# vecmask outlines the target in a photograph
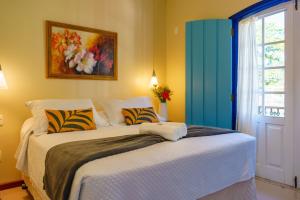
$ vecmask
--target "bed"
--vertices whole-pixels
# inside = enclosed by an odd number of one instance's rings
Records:
[[[92,161],[80,167],[76,173],[73,183],[69,199],[163,199],[216,199],[214,195],[221,196],[223,200],[226,195],[240,195],[244,198],[236,198],[239,199],[255,199],[255,186],[253,180],[255,173],[255,138],[241,133],[232,133],[221,135],[183,139],[176,142],[164,142],[140,149]],[[36,136],[32,135],[29,137],[27,153],[27,161],[28,169],[26,175],[25,180],[29,188],[36,199],[49,199],[43,189],[43,178],[45,166],[45,158],[48,150],[52,147],[59,144],[73,141],[93,139],[123,135],[138,134],[138,125],[134,126],[119,126],[103,127],[94,131],[78,132],[74,132],[66,134],[56,134]]]
[[[185,138],[175,141],[164,141],[130,151],[96,159],[88,162],[77,169],[71,183],[67,199],[74,200],[98,199],[105,200],[193,200],[197,199],[204,200],[256,200],[256,195],[254,178],[255,174],[256,152],[255,138],[244,133],[228,133],[219,135]],[[45,174],[45,170],[51,168],[51,163],[45,166],[50,151],[59,146],[70,143],[91,140],[98,140],[102,138],[113,138],[127,136],[136,137],[141,131],[141,125],[127,126],[119,122],[124,121],[121,112],[121,108],[132,107],[137,109],[152,106],[150,99],[142,97],[130,99],[125,102],[119,100],[113,105],[107,106],[106,114],[111,115],[108,120],[101,114],[97,113],[91,100],[41,100],[31,101],[26,103],[34,117],[27,120],[22,127],[20,144],[16,153],[17,163],[16,167],[21,171],[30,192],[36,200],[50,200],[44,189],[43,179]],[[38,131],[47,129],[48,124],[45,114],[46,108],[59,109],[93,108],[97,130],[80,131],[54,134],[46,134]]]

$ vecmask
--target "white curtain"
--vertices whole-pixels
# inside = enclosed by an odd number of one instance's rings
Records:
[[[258,88],[258,76],[257,61],[256,38],[255,19],[256,18],[252,17],[247,19],[240,22],[239,27],[238,64],[238,73],[237,96],[237,127],[236,127],[239,131],[253,135],[255,135],[255,130],[256,118],[258,111],[258,94],[257,96]]]

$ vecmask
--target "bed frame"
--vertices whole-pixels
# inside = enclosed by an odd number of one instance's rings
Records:
[[[237,183],[222,190],[209,195],[201,198],[198,200],[257,200],[256,191],[256,187],[255,178],[253,178],[251,179],[243,182]]]
[[[49,197],[45,197],[45,195],[41,192],[40,191],[36,185],[35,187],[35,184],[31,181],[30,177],[29,177],[24,174],[22,174],[22,177],[27,187],[27,191],[30,193],[34,200],[49,200]]]
[[[243,182],[237,183],[222,190],[209,195],[201,198],[197,200],[222,200],[226,199],[235,200],[242,200],[240,199],[247,200],[257,200],[256,195],[256,191],[255,178]],[[22,176],[27,187],[28,192],[31,194],[34,199],[35,200],[49,200],[49,197],[45,196],[45,194],[40,191],[31,180],[30,177],[27,176],[23,174]]]

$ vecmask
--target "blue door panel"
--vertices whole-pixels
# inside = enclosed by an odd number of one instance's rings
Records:
[[[204,124],[210,126],[216,126],[217,120],[216,121],[217,113],[216,107],[217,97],[216,85],[217,81],[216,73],[217,75],[217,61],[216,57],[217,45],[216,35],[217,31],[217,24],[215,20],[212,20],[208,21],[204,21],[205,25],[204,29],[205,33],[204,39],[205,38],[204,46],[205,52],[204,61],[205,65],[204,76],[204,103],[205,101],[204,114],[205,118],[204,120]]]
[[[232,110],[232,103],[231,99],[232,91],[232,62],[231,64],[232,53],[231,48],[232,50],[231,38],[230,41],[227,39],[231,37],[231,21],[227,20],[224,22],[218,22],[219,29],[217,38],[218,42],[218,50],[217,54],[218,66],[217,82],[218,98],[219,99],[217,104],[218,116],[217,123],[218,121],[217,127],[226,127],[231,128]],[[221,42],[226,41],[228,42]]]
[[[202,80],[204,79],[203,58],[203,48],[199,48],[204,41],[203,40],[203,29],[204,23],[202,22],[195,22],[192,26],[192,59],[192,81],[193,79],[192,86],[192,93],[197,95],[193,95],[192,98],[193,105],[192,110],[192,114],[193,122],[197,124],[199,124],[203,123],[204,117],[204,112],[203,114],[204,106],[203,108],[204,92],[203,94],[204,88],[204,84]]]
[[[231,42],[231,22],[228,20],[200,20],[198,21],[188,22],[186,25],[186,123],[189,124],[215,126],[227,128],[231,128],[232,105],[231,104]]]
[[[186,56],[186,111],[185,109],[186,123],[188,124],[192,124],[193,120],[192,115],[192,81],[193,83],[192,76],[192,55],[191,57],[192,51],[192,23],[186,23],[186,55],[190,55],[188,56]]]

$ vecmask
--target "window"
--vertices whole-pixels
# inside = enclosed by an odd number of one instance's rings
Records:
[[[259,89],[259,101],[258,114],[271,117],[284,117],[285,105],[284,100],[285,102],[285,11],[280,11],[275,13],[259,16],[256,22],[256,36],[258,59]]]

